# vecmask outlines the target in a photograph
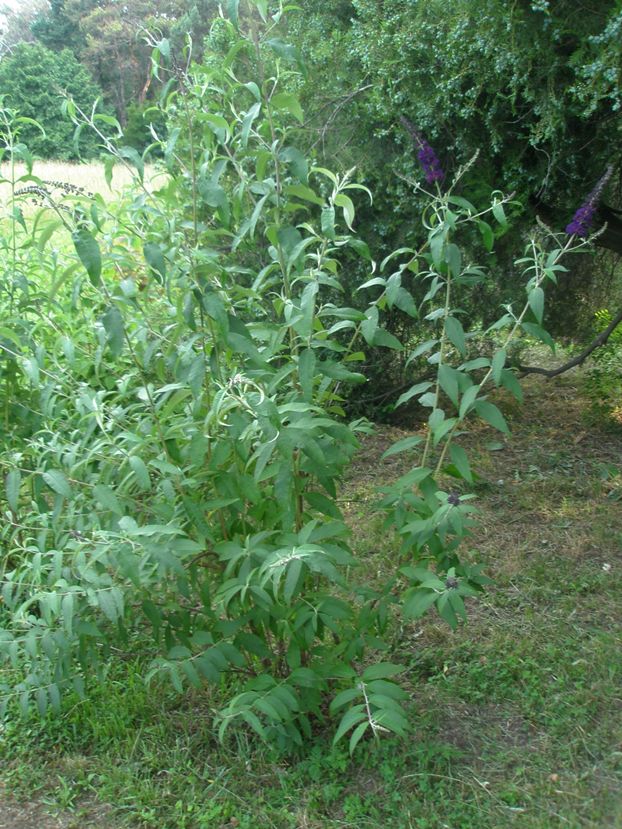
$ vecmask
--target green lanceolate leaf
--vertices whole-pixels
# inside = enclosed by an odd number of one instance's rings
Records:
[[[271,38],[266,41],[278,57],[288,62],[295,62],[303,75],[306,75],[306,68],[299,49],[295,46],[286,42],[279,38]]]
[[[448,266],[453,277],[457,277],[460,275],[462,264],[462,260],[460,248],[454,243],[447,244],[445,255]]]
[[[363,682],[368,682],[379,679],[386,679],[398,675],[404,671],[404,666],[392,663],[377,663],[366,668],[362,675]]]
[[[453,442],[450,446],[450,456],[453,463],[462,478],[472,483],[473,478],[467,454],[463,448]]]
[[[72,498],[72,491],[69,483],[65,475],[60,470],[48,470],[50,471],[43,472],[41,477],[48,486],[55,492],[67,498]]]
[[[364,721],[357,726],[352,733],[350,738],[349,745],[349,752],[351,756],[353,754],[358,744],[368,728],[370,727],[370,723],[368,721]]]
[[[459,372],[447,365],[440,365],[438,372],[439,383],[442,389],[456,407],[458,407],[459,395],[459,386],[458,382]]]
[[[477,400],[475,403],[475,409],[480,417],[492,426],[505,434],[509,434],[509,429],[505,420],[500,410],[493,404],[484,400]]]
[[[492,229],[488,223],[484,221],[479,221],[477,224],[483,240],[484,245],[487,251],[490,252],[493,250],[495,237]]]
[[[461,398],[459,410],[459,417],[463,419],[473,406],[480,389],[480,385],[472,385],[467,388]]]
[[[529,334],[547,345],[554,351],[555,349],[555,344],[549,333],[539,325],[533,323],[523,322],[521,324],[523,329]]]
[[[363,704],[358,704],[347,711],[342,718],[332,743],[335,744],[352,728],[357,725],[363,720],[367,721],[367,716]]]
[[[329,239],[335,239],[335,212],[334,207],[324,207],[321,216],[321,225],[322,233]]]
[[[117,497],[111,487],[103,484],[96,484],[93,490],[93,493],[102,506],[106,509],[111,511],[118,516],[123,516],[123,511],[120,505]]]
[[[246,147],[248,143],[250,133],[253,123],[258,116],[261,110],[261,103],[259,102],[252,105],[247,112],[242,123],[242,129],[240,135],[240,140],[242,147]]]
[[[119,310],[116,306],[110,306],[103,316],[101,320],[107,335],[107,342],[113,356],[119,356],[123,349],[125,334],[125,329],[123,317]]]
[[[72,237],[77,254],[86,270],[93,285],[97,287],[101,284],[102,258],[100,248],[98,243],[94,236],[87,229],[80,229],[73,232]]]
[[[398,441],[382,454],[383,459],[399,453],[407,451],[419,445],[423,442],[423,438],[419,436],[412,436]]]
[[[409,590],[406,595],[403,605],[403,612],[406,617],[412,619],[419,618],[424,615],[427,610],[434,604],[438,597],[438,593],[432,590],[418,588]]]
[[[348,228],[352,230],[352,226],[355,215],[355,209],[352,201],[347,195],[340,193],[335,196],[334,201],[335,205],[341,207],[343,211],[343,216]]]
[[[305,155],[300,150],[295,147],[286,147],[281,151],[279,155],[282,160],[288,164],[289,170],[292,176],[302,183],[306,185],[308,181],[309,167],[307,159]],[[334,226],[334,218],[333,223]]]
[[[139,487],[143,491],[150,491],[151,487],[151,479],[147,467],[141,458],[137,456],[133,456],[129,458],[129,462]]]
[[[5,488],[6,496],[9,507],[13,513],[17,513],[19,501],[19,493],[21,481],[21,472],[17,469],[13,469],[6,475]]]
[[[285,110],[295,117],[301,124],[304,120],[304,114],[299,100],[293,93],[281,92],[274,95],[270,100],[270,102],[273,108]]]
[[[366,342],[370,345],[373,344],[375,335],[378,328],[379,312],[378,307],[374,305],[366,311],[366,319],[361,324],[361,333]]]
[[[539,286],[535,286],[530,292],[529,290],[528,299],[529,305],[538,323],[542,323],[544,308],[544,291]]]
[[[144,245],[143,250],[144,257],[152,272],[158,281],[163,284],[166,280],[166,262],[162,250],[157,244],[149,242]]]
[[[227,14],[230,20],[237,30],[239,27],[239,21],[238,17],[239,13],[239,0],[227,0]]]
[[[508,224],[502,202],[497,202],[492,205],[492,211],[495,218],[502,228],[506,229]]]
[[[514,397],[521,402],[523,401],[523,392],[519,381],[513,371],[509,369],[504,369],[501,371],[500,382],[503,387],[507,388]]]
[[[495,385],[499,385],[501,381],[502,372],[507,358],[507,354],[505,349],[499,349],[494,355],[491,364],[492,377]]]
[[[445,321],[445,331],[449,340],[459,352],[462,357],[464,357],[466,353],[466,340],[463,328],[459,320],[455,317],[449,316]]]

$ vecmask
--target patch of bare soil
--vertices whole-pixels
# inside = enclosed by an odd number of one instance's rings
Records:
[[[622,430],[600,428],[588,425],[584,419],[585,403],[577,386],[578,377],[567,377],[551,381],[533,376],[523,381],[524,401],[519,404],[502,391],[494,395],[510,426],[511,434],[506,438],[476,418],[468,421],[458,441],[466,450],[478,475],[478,505],[483,513],[476,531],[476,542],[486,546],[486,537],[492,529],[497,539],[510,535],[514,546],[529,546],[529,542],[550,543],[549,534],[553,535],[557,546],[566,548],[566,556],[581,557],[590,552],[587,537],[591,535],[593,516],[602,511],[611,515],[611,528],[622,529],[622,509],[605,481],[599,486],[597,468],[609,464],[622,466]],[[411,423],[403,423],[400,427],[383,425],[362,440],[362,447],[352,464],[341,494],[347,519],[355,504],[377,501],[377,487],[389,484],[417,462],[421,447],[384,458],[383,454],[394,442],[415,434],[425,437],[425,425],[413,414]]]
[[[64,829],[69,825],[62,821],[43,813],[39,805],[31,803],[27,804],[22,802],[20,805],[10,805],[3,801],[0,801],[0,829]]]
[[[442,742],[451,745],[459,750],[469,759],[477,759],[484,744],[490,742],[507,751],[529,748],[538,750],[540,742],[545,739],[544,735],[538,732],[535,726],[510,707],[499,704],[491,703],[473,705],[453,700],[451,704],[445,706],[441,716],[439,711],[439,729],[438,736]]]
[[[108,807],[89,803],[76,808],[74,812],[65,812],[53,813],[47,805],[38,800],[14,802],[10,799],[7,792],[0,785],[0,829],[92,829],[104,827],[112,829],[112,825],[108,818]]]

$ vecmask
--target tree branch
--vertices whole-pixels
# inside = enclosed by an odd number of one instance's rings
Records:
[[[519,365],[515,367],[520,371],[522,376],[529,374],[540,374],[550,378],[557,376],[576,366],[581,365],[589,355],[599,347],[605,344],[613,332],[622,321],[622,307],[618,312],[604,331],[600,334],[577,356],[561,366],[554,369],[547,369],[540,367]]]

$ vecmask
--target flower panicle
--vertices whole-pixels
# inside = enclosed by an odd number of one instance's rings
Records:
[[[599,180],[593,190],[590,192],[585,201],[576,211],[571,222],[566,226],[565,230],[568,235],[576,235],[582,238],[586,238],[589,234],[602,193],[613,172],[613,166],[609,165],[603,175]]]
[[[402,124],[410,134],[415,144],[418,149],[417,156],[423,170],[427,182],[431,184],[435,182],[442,182],[445,177],[441,164],[434,150],[429,143],[417,129],[404,115],[399,117]]]

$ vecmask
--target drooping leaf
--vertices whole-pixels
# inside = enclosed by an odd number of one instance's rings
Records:
[[[239,13],[239,0],[227,0],[227,14],[230,20],[233,24],[237,31],[239,27],[239,21],[238,17]]]
[[[462,477],[467,481],[472,482],[473,478],[467,454],[463,448],[455,443],[450,444],[450,456],[456,468]]]
[[[343,193],[340,193],[335,196],[334,201],[335,205],[342,207],[344,219],[349,229],[352,229],[352,225],[355,217],[355,210],[353,202],[348,196]]]
[[[458,376],[457,378],[458,372],[446,364],[439,366],[438,375],[439,383],[442,389],[456,407],[458,407],[459,393]]]
[[[477,400],[475,403],[475,408],[479,416],[493,427],[506,434],[509,434],[509,429],[504,417],[498,407],[488,401],[482,400]]]
[[[65,475],[60,470],[49,470],[42,473],[42,478],[49,487],[55,492],[67,498],[72,498],[72,489]]]
[[[301,183],[306,185],[308,181],[309,168],[307,158],[300,150],[295,147],[290,146],[281,150],[279,157],[288,164],[290,173]],[[334,224],[334,216],[333,218],[333,226]]]
[[[550,347],[552,351],[555,351],[555,344],[549,333],[539,325],[527,322],[522,322],[521,324],[523,329],[529,334],[535,338],[543,342]]]
[[[468,387],[463,394],[460,402],[459,413],[459,418],[463,419],[472,407],[480,390],[480,386],[476,384]]]
[[[536,286],[529,291],[528,300],[529,305],[538,323],[542,323],[544,308],[544,292],[542,288],[538,286]]]
[[[333,744],[335,744],[352,728],[363,720],[367,720],[367,716],[363,705],[359,704],[349,709],[342,718],[333,740]]]
[[[270,100],[271,105],[276,109],[281,109],[287,111],[297,119],[301,124],[304,120],[304,114],[299,100],[297,96],[291,93],[285,92],[281,92],[274,95]]]
[[[383,328],[377,327],[374,333],[373,340],[373,346],[389,348],[398,351],[404,349],[398,338],[390,332]]]
[[[462,260],[460,248],[455,243],[451,243],[447,245],[445,253],[446,261],[453,277],[457,277],[460,275],[462,264]]]
[[[129,461],[139,487],[143,491],[149,491],[151,488],[151,482],[148,470],[145,464],[141,458],[137,456],[130,456]]]
[[[144,245],[143,250],[144,257],[152,272],[160,283],[164,284],[166,280],[166,262],[161,248],[155,243],[149,242]]]
[[[124,347],[125,329],[124,322],[122,314],[116,306],[111,305],[102,317],[101,320],[107,335],[107,342],[111,352],[115,357],[120,355]]]
[[[487,251],[491,252],[494,246],[494,233],[492,229],[488,223],[480,219],[477,224],[483,240],[484,245]]]
[[[93,490],[94,495],[103,507],[108,510],[119,516],[123,515],[123,511],[120,505],[117,497],[112,488],[104,484],[96,484]]]
[[[370,725],[369,721],[364,721],[359,724],[354,730],[351,735],[349,743],[349,752],[351,756],[354,752],[357,745]]]
[[[438,594],[432,590],[422,589],[416,589],[408,592],[407,597],[403,605],[403,612],[406,617],[413,619],[420,618],[436,601]]]
[[[21,472],[17,469],[11,469],[6,477],[5,486],[6,497],[9,507],[16,514],[18,510],[20,483],[21,485]]]
[[[452,316],[448,316],[445,322],[445,331],[448,338],[460,353],[463,358],[466,353],[466,340],[463,328],[459,320]]]
[[[491,362],[492,378],[496,386],[501,382],[502,371],[506,362],[507,354],[505,349],[499,349],[495,353]]]
[[[301,73],[306,77],[306,68],[299,49],[295,46],[286,42],[279,38],[271,38],[266,41],[278,57],[288,62],[295,62]]]
[[[402,710],[398,710],[398,706],[394,707],[388,707],[375,712],[374,717],[376,724],[391,731],[399,736],[403,736],[407,733],[409,725],[408,721]]]
[[[501,385],[508,389],[513,396],[521,403],[523,399],[523,392],[519,381],[513,371],[509,369],[503,369],[500,378]]]
[[[323,207],[321,215],[321,225],[322,233],[329,239],[335,239],[335,212],[334,207],[330,206],[331,207]]]
[[[77,254],[86,270],[92,284],[98,287],[101,283],[102,260],[100,248],[98,243],[94,236],[86,229],[82,228],[73,232],[72,237]]]
[[[240,135],[240,141],[243,148],[247,146],[251,128],[253,123],[258,116],[261,110],[261,103],[257,102],[250,107],[245,116],[242,123],[242,129]]]

